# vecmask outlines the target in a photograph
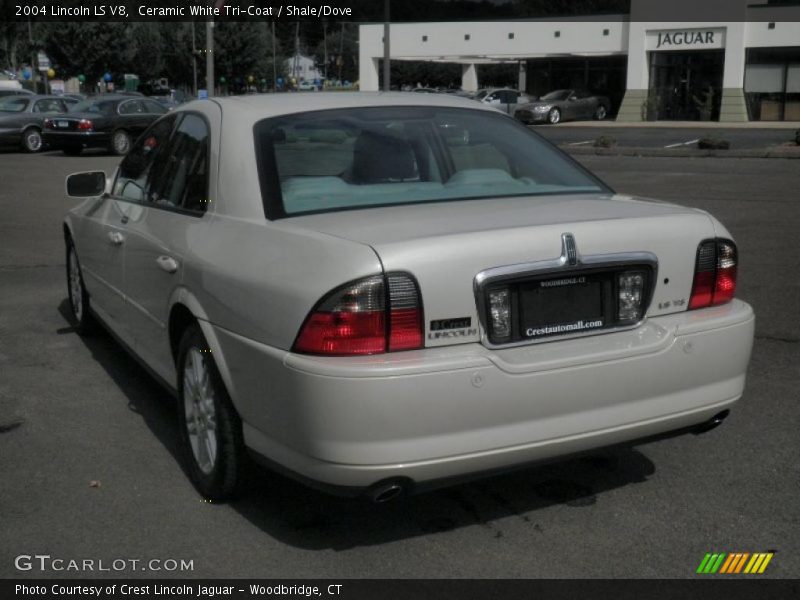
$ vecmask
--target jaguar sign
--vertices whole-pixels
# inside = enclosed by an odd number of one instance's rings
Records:
[[[679,50],[702,49],[716,49],[724,47],[724,29],[680,29],[674,30],[648,31],[647,36],[647,45],[649,50]]]

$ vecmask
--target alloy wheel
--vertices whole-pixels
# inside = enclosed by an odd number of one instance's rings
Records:
[[[115,133],[113,137],[113,145],[115,153],[122,155],[126,154],[128,152],[130,144],[129,136],[124,132],[119,131]]]
[[[68,272],[70,304],[72,308],[73,314],[78,322],[82,321],[84,308],[83,305],[83,298],[81,277],[79,265],[74,247],[71,247],[69,254]]]
[[[185,415],[185,424],[194,459],[199,469],[206,475],[210,474],[215,467],[217,456],[217,420],[214,391],[208,367],[201,350],[192,346],[186,354],[184,366],[183,391],[183,399]]]
[[[40,132],[37,129],[31,128],[25,132],[25,136],[24,141],[25,149],[29,152],[38,152],[42,147],[42,137]]]

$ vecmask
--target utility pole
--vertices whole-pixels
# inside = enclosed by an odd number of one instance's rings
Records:
[[[388,92],[390,89],[390,35],[390,0],[384,0],[384,48],[383,71],[383,90]]]
[[[277,84],[276,45],[276,39],[275,22],[276,21],[272,20],[272,50],[273,62],[272,66],[273,70],[273,91],[277,92]]]
[[[31,74],[31,80],[34,90],[33,88],[34,93],[38,93],[37,87],[36,76],[37,71],[36,60],[36,50],[34,46],[33,38],[32,33],[32,26],[30,18],[28,20],[28,27],[29,41],[31,53],[31,62],[30,66]]]
[[[208,89],[208,96],[211,97],[215,95],[214,62],[214,25],[213,18],[210,18],[206,23],[206,85]]]
[[[324,75],[325,83],[327,83],[328,75],[327,71],[328,67],[328,62],[327,39],[327,22],[323,22],[324,47]]]
[[[195,32],[195,24],[193,19],[191,22],[192,48],[192,57],[193,79],[193,96],[197,99],[197,92],[198,88],[197,81],[197,54]]]
[[[343,52],[345,32],[345,21],[342,21],[342,26],[340,40],[339,54],[337,62],[338,68],[338,79],[341,85],[342,75],[342,67],[344,60],[343,56]]]

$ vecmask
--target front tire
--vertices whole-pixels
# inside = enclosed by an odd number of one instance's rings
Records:
[[[23,132],[22,141],[23,149],[29,153],[35,153],[41,150],[43,146],[43,141],[41,131],[35,127],[29,127]]]
[[[596,120],[604,120],[607,116],[607,111],[606,107],[602,105],[598,105],[598,106],[595,112],[594,117]]]
[[[66,269],[69,301],[72,317],[75,324],[75,329],[78,334],[83,336],[92,334],[97,329],[97,324],[91,313],[89,296],[85,288],[76,251],[73,242],[67,241],[67,262]]]
[[[117,130],[112,135],[110,145],[110,150],[112,154],[119,156],[124,156],[130,149],[132,140],[129,134],[124,130]]]
[[[561,119],[561,111],[557,108],[552,108],[548,114],[548,123],[554,125],[559,123]]]
[[[232,498],[240,487],[245,460],[245,456],[241,421],[227,392],[207,343],[198,325],[192,323],[182,335],[178,353],[178,409],[181,440],[190,479],[203,497],[213,501],[222,501]]]

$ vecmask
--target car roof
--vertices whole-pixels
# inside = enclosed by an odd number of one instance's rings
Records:
[[[16,94],[14,95],[3,96],[3,100],[8,100],[13,99],[18,100],[23,99],[32,101],[44,99],[58,99],[61,97],[54,95],[32,94]]]
[[[291,114],[323,110],[370,107],[407,106],[442,107],[463,108],[496,112],[493,108],[481,105],[467,98],[446,94],[412,94],[405,92],[319,92],[314,94],[277,93],[227,97],[215,97],[211,100],[220,106],[226,117],[246,119],[253,122],[266,118]],[[180,110],[189,110],[208,100],[197,100],[181,106]]]

